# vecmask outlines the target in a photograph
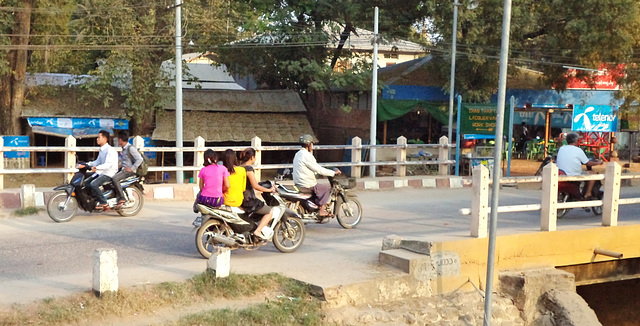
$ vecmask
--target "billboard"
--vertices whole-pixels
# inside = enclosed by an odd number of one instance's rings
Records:
[[[599,105],[574,105],[572,125],[572,130],[586,132],[616,132],[618,123],[617,114],[617,106],[615,111],[613,106]]]
[[[29,147],[29,136],[3,136],[4,143],[4,147]],[[4,151],[4,158],[28,158],[30,153],[26,151]]]

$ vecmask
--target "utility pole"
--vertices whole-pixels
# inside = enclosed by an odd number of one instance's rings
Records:
[[[372,88],[372,93],[370,134],[370,145],[374,146],[376,145],[377,123],[377,75],[378,71],[377,67],[378,49],[378,15],[379,9],[375,6],[374,17],[374,28],[373,51],[373,65]],[[375,147],[371,147],[370,152],[370,163],[376,163],[376,151]],[[376,172],[376,166],[372,164],[370,167],[370,176],[375,178]]]
[[[182,43],[181,30],[181,0],[175,0],[176,19],[175,26],[175,51],[176,55],[175,60],[175,90],[176,112],[176,146],[178,149],[176,152],[176,167],[183,167],[183,154],[182,150],[183,144],[183,123],[182,119],[183,115],[182,108],[182,48],[181,41]],[[181,185],[184,181],[184,171],[176,171],[176,182]]]

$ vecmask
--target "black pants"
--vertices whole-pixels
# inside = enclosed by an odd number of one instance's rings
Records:
[[[116,195],[118,200],[125,200],[124,195],[122,187],[120,183],[120,181],[128,177],[135,175],[135,173],[133,172],[129,172],[122,170],[120,170],[120,171],[116,173],[112,179],[113,179],[114,189],[115,187]]]

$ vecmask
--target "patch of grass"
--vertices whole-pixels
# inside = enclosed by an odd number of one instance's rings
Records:
[[[18,216],[36,215],[37,214],[44,209],[40,208],[32,207],[26,207],[17,210],[13,212],[13,215]]]
[[[249,325],[264,325],[266,321],[273,325],[317,325],[319,318],[319,304],[316,299],[310,296],[308,286],[277,274],[253,275],[243,275],[231,274],[228,278],[216,279],[213,272],[204,272],[185,282],[168,282],[136,288],[121,289],[114,293],[106,293],[99,298],[89,292],[63,298],[47,298],[33,304],[13,306],[10,311],[0,311],[0,325],[51,325],[74,324],[91,321],[97,324],[105,318],[129,316],[157,311],[165,308],[195,305],[204,302],[214,302],[222,298],[235,298],[246,297],[262,293],[269,293],[278,300],[237,312],[212,311],[192,318],[220,318],[226,314],[238,315],[237,320],[246,320]]]
[[[309,290],[308,286],[300,282],[289,279],[284,279],[282,284],[283,294],[278,296],[275,300],[266,300],[264,304],[257,305],[241,310],[220,309],[194,314],[184,317],[174,323],[166,324],[170,326],[211,325],[247,326],[256,325],[305,325],[309,326],[322,325],[322,316],[320,302],[309,294]]]

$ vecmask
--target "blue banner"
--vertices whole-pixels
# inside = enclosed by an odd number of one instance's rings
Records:
[[[39,117],[30,117],[27,119],[30,126],[52,127],[56,128],[75,129],[119,129],[129,130],[129,121],[125,119],[115,119],[71,118],[59,118],[47,117],[43,118]]]
[[[151,138],[149,137],[142,137],[144,141],[144,146],[145,148],[150,147],[155,147],[155,141],[151,140]],[[145,150],[144,154],[147,158],[151,159],[155,159],[157,156],[156,152],[146,152]],[[133,137],[131,137],[128,142],[131,144],[133,144]]]
[[[545,119],[546,115],[545,112],[535,111],[517,111],[514,116],[513,123],[515,125],[520,125],[523,121],[529,126],[545,126]],[[551,114],[551,127],[558,128],[570,128],[572,124],[572,115],[568,112],[561,112],[555,113],[555,112]]]
[[[591,132],[613,132],[617,131],[617,126],[618,122],[617,115],[617,110],[614,111],[614,107],[603,105],[574,105],[572,125],[572,130],[576,131]]]
[[[29,147],[29,136],[3,136],[4,143],[4,147]],[[30,153],[26,151],[4,151],[4,158],[28,158]]]

